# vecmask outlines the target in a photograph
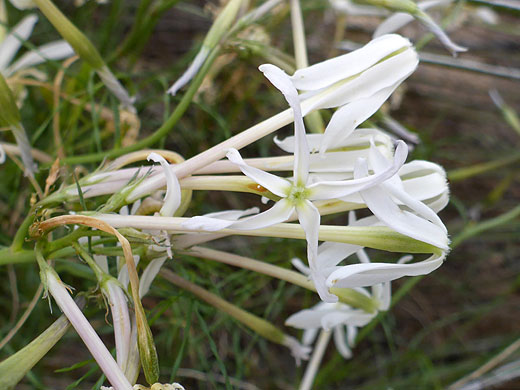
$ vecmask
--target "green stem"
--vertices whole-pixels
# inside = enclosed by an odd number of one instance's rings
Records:
[[[257,316],[238,307],[210,292],[198,286],[179,276],[171,271],[166,269],[161,269],[160,274],[163,278],[177,286],[193,294],[204,301],[234,318],[265,338],[279,344],[284,345],[285,335],[282,331],[264,319]]]
[[[307,277],[297,272],[270,264],[242,256],[202,247],[192,247],[193,255],[206,259],[211,260],[250,270],[282,280],[315,292],[317,291],[313,283]],[[336,288],[332,288],[331,292],[339,297],[340,301],[353,307],[359,308],[367,312],[372,313],[377,311],[378,303],[365,295],[353,289]]]
[[[452,182],[463,180],[474,176],[495,170],[514,163],[520,161],[520,153],[515,153],[511,155],[491,161],[457,169],[448,172],[448,179]]]
[[[0,266],[11,264],[16,264],[31,263],[35,261],[35,255],[33,250],[28,250],[22,249],[14,252],[11,248],[0,249]]]
[[[507,212],[500,215],[496,217],[476,224],[465,228],[453,239],[452,244],[452,248],[456,247],[466,240],[482,233],[485,231],[496,228],[513,220],[520,216],[520,205],[519,205]]]
[[[34,209],[31,209],[17,231],[13,240],[11,247],[12,252],[17,252],[21,250],[25,241],[29,228],[34,221],[35,215]]]

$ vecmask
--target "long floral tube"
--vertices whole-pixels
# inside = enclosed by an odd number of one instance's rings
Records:
[[[297,272],[260,261],[237,255],[208,248],[200,247],[192,247],[189,254],[205,259],[217,261],[226,264],[250,270],[282,280],[315,292],[316,288],[307,276]],[[332,288],[334,294],[338,296],[340,301],[351,306],[363,309],[367,312],[374,312],[377,308],[378,304],[368,297],[355,290],[349,289],[341,289]]]
[[[284,333],[269,322],[234,305],[228,302],[214,294],[192,283],[169,270],[163,269],[159,272],[163,278],[181,288],[188,291],[220,310],[226,313],[250,328],[265,338],[278,344],[288,347],[298,363],[299,361],[308,359],[308,354],[311,348],[305,348],[296,340],[292,337]]]
[[[352,227],[325,225],[321,225],[319,229],[319,241],[344,242],[393,252],[414,253],[435,253],[443,249],[405,236],[385,227]],[[114,214],[95,214],[95,218],[103,221],[115,228],[130,227],[139,229],[164,230],[174,233],[199,232],[205,233],[209,231],[202,229],[186,229],[183,225],[191,218],[148,216],[122,216]],[[280,223],[269,227],[252,230],[222,229],[219,233],[265,237],[275,237],[301,239],[305,239],[305,232],[299,224],[285,223]]]
[[[93,328],[80,310],[55,272],[50,266],[46,265],[44,261],[39,261],[43,280],[46,285],[48,290],[53,297],[63,313],[65,314],[85,344],[113,387],[117,390],[127,390],[132,389],[132,387],[110,353]]]

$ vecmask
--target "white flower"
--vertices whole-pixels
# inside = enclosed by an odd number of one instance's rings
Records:
[[[398,175],[397,175],[383,183],[359,191],[365,203],[375,216],[386,225],[398,232],[405,235],[433,245],[447,252],[449,242],[446,229],[442,222],[433,210],[408,194],[404,189]],[[373,153],[370,160],[376,174],[383,169],[389,162],[374,148],[372,148]],[[358,179],[367,177],[368,171],[366,164],[357,164],[354,170],[354,178]],[[405,206],[415,212],[416,214],[399,207],[391,196],[401,200]]]
[[[58,60],[72,56],[74,52],[71,46],[66,42],[61,40],[48,43],[38,47],[23,55],[16,61],[12,62],[19,49],[24,41],[28,40],[38,19],[36,15],[32,14],[23,18],[11,31],[0,44],[0,71],[6,78],[19,71],[39,64],[49,60]]]
[[[352,358],[351,349],[355,344],[358,328],[366,325],[381,311],[388,311],[391,301],[391,286],[389,281],[391,277],[381,278],[382,283],[372,284],[361,284],[365,286],[371,285],[370,293],[366,288],[355,287],[356,291],[372,299],[375,303],[376,311],[369,313],[342,303],[329,303],[321,302],[310,309],[305,309],[290,316],[286,321],[286,325],[305,330],[302,341],[304,345],[312,344],[320,329],[333,332],[335,344],[340,354],[346,359]],[[330,267],[347,257],[355,253],[361,263],[342,267],[347,268],[363,265],[367,266],[378,263],[372,263],[363,248],[353,245],[330,243],[325,243],[320,246],[319,258],[321,265]],[[350,225],[366,225],[372,222],[374,218],[365,218],[355,222],[355,216],[352,211],[349,215]],[[305,274],[309,274],[309,270],[295,258],[293,265]],[[401,264],[411,260],[411,256],[405,256],[397,262]]]
[[[408,77],[415,69],[418,63],[417,55],[409,40],[394,33],[376,38],[363,47],[350,53],[298,70],[291,76],[291,80],[296,88],[306,92],[300,97],[307,100],[302,104],[302,110],[304,115],[311,111],[316,109],[340,107],[333,115],[325,131],[325,136],[320,147],[320,153],[324,152],[331,144],[346,138],[350,135],[355,128],[375,113],[402,81]]]
[[[345,304],[320,302],[311,309],[303,310],[289,317],[284,324],[301,329],[305,329],[303,336],[302,342],[305,346],[312,344],[320,329],[329,330],[333,331],[335,344],[340,354],[346,359],[352,356],[351,349],[355,344],[355,338],[357,334],[357,328],[366,325],[374,318],[377,313],[367,313],[362,310],[352,308]]]
[[[318,248],[316,267],[321,276],[326,279],[327,288],[349,288],[370,287],[374,289],[376,285],[383,284],[405,276],[415,276],[428,274],[441,266],[445,257],[445,252],[433,255],[428,259],[414,263],[408,263],[412,257],[407,255],[394,263],[384,263],[370,262],[362,246],[333,242],[324,242]],[[356,221],[354,212],[349,212],[349,226],[377,226],[381,223],[374,217],[367,217]],[[310,276],[312,272],[299,261],[295,259],[292,264],[301,272]],[[354,254],[362,261],[357,264],[339,265],[342,261]],[[384,301],[385,294],[376,293],[383,302],[381,307],[388,307],[389,302]]]
[[[231,149],[227,155],[228,159],[239,167],[243,173],[262,186],[281,198],[272,208],[260,214],[245,218],[236,222],[204,217],[194,217],[182,226],[189,229],[203,229],[212,231],[228,228],[251,230],[273,225],[288,220],[295,211],[306,235],[308,246],[308,260],[312,273],[312,277],[321,298],[329,302],[335,302],[338,298],[328,292],[324,284],[325,279],[316,267],[315,259],[317,255],[318,237],[318,232],[320,224],[320,214],[311,201],[334,199],[351,194],[372,186],[385,180],[394,175],[406,160],[407,148],[403,142],[398,143],[393,162],[387,168],[375,175],[358,180],[336,181],[324,181],[311,184],[308,182],[309,170],[309,152],[298,95],[289,78],[283,71],[273,65],[263,65],[259,68],[265,75],[284,95],[294,112],[295,144],[293,176],[292,181],[271,174],[250,166],[245,163],[237,150]]]

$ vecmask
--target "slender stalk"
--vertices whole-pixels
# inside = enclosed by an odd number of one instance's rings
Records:
[[[319,231],[319,241],[343,242],[392,252],[413,253],[438,253],[439,249],[431,245],[400,234],[387,227],[362,227],[322,225]],[[190,218],[149,216],[123,216],[112,214],[96,214],[95,219],[103,221],[116,228],[129,227],[140,229],[163,230],[180,233],[193,232],[208,233],[204,230],[188,230],[182,225]],[[304,230],[299,224],[281,223],[269,227],[253,230],[222,229],[218,233],[265,237],[275,237],[299,239],[306,239]],[[52,226],[59,222],[55,221],[63,216],[50,219],[39,224],[40,229],[46,230]]]
[[[173,170],[177,178],[181,179],[206,166],[224,157],[230,148],[240,149],[292,122],[293,118],[292,109],[288,109],[218,144],[179,164],[174,166]],[[164,175],[158,175],[147,179],[129,195],[128,201],[134,201],[164,186],[166,182]]]
[[[26,238],[29,228],[34,221],[35,217],[35,210],[31,209],[28,213],[26,217],[17,231],[10,247],[12,252],[19,252],[22,248]],[[1,259],[0,262],[1,265]]]
[[[152,384],[157,382],[159,374],[159,367],[158,358],[152,335],[139,295],[139,281],[133,256],[131,247],[127,239],[118,232],[114,227],[99,219],[88,216],[76,215],[65,215],[49,219],[39,224],[32,231],[33,235],[37,237],[42,235],[49,230],[65,224],[75,224],[93,227],[116,236],[122,247],[129,275],[132,296],[134,303],[138,332],[138,342],[141,361],[147,381]]]
[[[265,338],[275,343],[287,346],[286,339],[290,337],[286,335],[280,330],[269,322],[232,304],[212,293],[190,282],[167,269],[162,269],[159,273],[163,278],[177,286],[191,293],[209,304],[231,316]]]
[[[293,37],[294,50],[295,54],[296,66],[299,69],[304,68],[308,66],[308,61],[306,43],[304,27],[303,18],[302,12],[299,0],[290,0],[291,14],[291,18]]]
[[[212,260],[253,271],[285,281],[312,291],[317,292],[314,284],[305,276],[297,272],[270,264],[234,254],[198,246],[191,248],[190,254],[206,259]],[[365,310],[367,312],[374,312],[377,308],[377,304],[370,298],[352,289],[332,288],[331,292],[337,295],[340,301],[351,306]]]
[[[457,169],[448,172],[448,179],[452,182],[463,180],[468,178],[495,170],[520,161],[520,153],[515,153],[511,155],[491,161]]]
[[[487,373],[500,364],[520,348],[520,338],[519,338],[502,351],[476,370],[460,379],[448,387],[447,390],[456,390],[461,388],[468,382],[476,379]]]
[[[321,330],[318,340],[314,348],[314,351],[310,361],[307,366],[304,376],[298,390],[311,390],[315,377],[317,373],[332,333],[330,330]]]
[[[454,248],[461,244],[463,241],[480,234],[488,230],[496,228],[517,218],[520,216],[520,205],[519,205],[507,212],[500,215],[496,217],[476,224],[468,227],[463,230],[453,239],[451,247]]]

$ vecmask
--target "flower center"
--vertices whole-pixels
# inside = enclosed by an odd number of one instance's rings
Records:
[[[306,199],[308,195],[308,191],[306,187],[302,185],[295,185],[293,184],[290,189],[288,194],[287,199],[293,203],[297,203]]]

